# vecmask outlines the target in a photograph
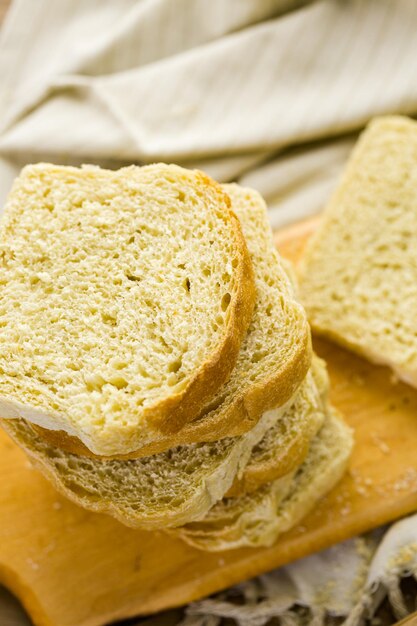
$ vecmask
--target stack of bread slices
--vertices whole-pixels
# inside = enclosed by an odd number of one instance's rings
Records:
[[[327,401],[328,379],[324,363],[312,354],[309,325],[272,240],[265,204],[257,192],[234,185],[221,186],[202,173],[163,164],[110,171],[91,166],[76,168],[40,164],[26,167],[15,182],[2,217],[0,236],[1,341],[0,360],[0,413],[2,426],[61,492],[85,508],[110,514],[131,527],[166,530],[198,548],[215,551],[238,547],[271,545],[281,533],[296,524],[343,475],[352,447],[352,434]]]

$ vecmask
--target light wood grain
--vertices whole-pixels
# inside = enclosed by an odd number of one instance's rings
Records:
[[[417,626],[417,612],[415,612],[394,625],[395,626]]]
[[[37,626],[98,626],[113,620],[181,605],[236,583],[413,511],[417,506],[417,392],[403,384],[396,384],[388,370],[376,367],[329,343],[316,340],[315,346],[319,354],[327,359],[332,383],[332,400],[355,430],[356,444],[349,472],[334,492],[324,499],[300,526],[284,536],[270,549],[247,549],[218,554],[207,554],[194,550],[162,533],[144,533],[125,528],[107,516],[88,513],[61,498],[37,471],[33,470],[23,454],[3,433],[0,437],[0,578],[22,600]],[[305,240],[315,227],[316,221],[308,221],[277,235],[282,252],[293,258],[299,255]]]

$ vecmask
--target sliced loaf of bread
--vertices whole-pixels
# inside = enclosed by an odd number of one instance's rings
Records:
[[[358,141],[339,185],[325,210],[320,227],[308,247],[300,268],[300,293],[314,330],[354,350],[374,362],[390,366],[398,376],[413,386],[417,386],[417,233],[417,123],[407,118],[393,116],[378,118],[371,122]]]
[[[29,455],[60,492],[78,504],[93,511],[109,513],[128,526],[147,529],[160,529],[164,527],[177,526],[203,517],[214,503],[221,499],[232,483],[237,473],[242,471],[249,459],[252,448],[262,437],[266,430],[280,418],[285,408],[268,411],[251,431],[239,437],[227,438],[214,442],[180,446],[153,456],[130,460],[106,460],[78,456],[49,445],[38,433],[31,423],[21,420],[2,420],[2,426],[10,435]]]
[[[52,431],[62,431],[82,442],[93,453],[103,455],[126,454],[160,433],[173,433],[197,417],[230,376],[254,310],[255,288],[251,262],[238,219],[230,209],[230,200],[220,186],[202,173],[164,164],[109,171],[91,166],[77,168],[40,164],[26,167],[13,185],[0,226],[0,317],[2,329],[0,345],[0,415],[5,418],[21,418]]]
[[[232,184],[223,186],[223,190],[231,199],[233,211],[239,218],[251,257],[254,270],[257,295],[254,312],[247,335],[243,341],[236,365],[229,380],[206,406],[195,421],[187,424],[175,434],[155,434],[153,441],[141,445],[134,453],[116,458],[135,458],[152,455],[176,446],[240,435],[252,429],[265,411],[285,404],[294,394],[306,375],[311,363],[311,344],[309,328],[304,309],[296,300],[293,289],[278,253],[274,246],[265,203],[257,191]],[[69,437],[51,431],[47,434],[49,443],[67,451],[86,456],[91,456],[88,449]]]
[[[263,466],[258,470],[256,461],[247,479],[243,473],[242,483],[265,482],[266,477],[274,475],[277,471],[275,464],[266,460],[267,454],[285,457],[279,464],[282,473],[286,453],[281,449],[289,443],[285,433],[280,439],[275,425],[280,422],[290,423],[304,421],[306,431],[310,433],[323,416],[323,411],[313,374],[309,372],[294,399],[282,407],[265,412],[252,430],[240,436],[225,438],[219,441],[181,446],[153,456],[131,460],[105,460],[78,456],[49,445],[37,432],[33,425],[23,420],[2,420],[2,426],[10,435],[34,460],[39,467],[61,492],[85,508],[95,511],[109,513],[126,525],[148,529],[176,526],[204,517],[209,509],[222,498],[237,476],[241,476],[249,460],[253,448],[266,436],[266,441],[261,446],[263,453],[257,455]],[[291,456],[290,471],[294,464],[295,451]],[[301,439],[298,432],[294,437],[297,442]],[[302,450],[307,446],[302,439]],[[268,444],[272,450],[266,450]]]
[[[306,459],[299,469],[281,478],[262,487],[253,493],[236,498],[226,498],[213,507],[202,521],[189,524],[184,527],[169,531],[194,547],[209,551],[219,551],[247,547],[271,546],[279,535],[294,527],[314,506],[320,498],[333,488],[346,470],[353,444],[352,432],[343,422],[334,410],[330,409],[324,425],[317,436],[313,440]]]

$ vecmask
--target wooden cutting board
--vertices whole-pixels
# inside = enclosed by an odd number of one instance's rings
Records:
[[[245,549],[219,554],[204,554],[160,533],[149,533],[130,530],[107,516],[89,513],[60,497],[38,472],[33,470],[23,454],[4,434],[0,434],[0,580],[17,594],[38,626],[98,626],[117,619],[152,612],[186,603],[293,560],[411,512],[417,509],[417,391],[395,381],[387,369],[373,366],[365,361],[325,341],[317,340],[314,345],[318,353],[327,360],[332,384],[331,398],[355,430],[356,444],[349,472],[340,484],[299,527],[282,537],[274,547],[267,549]],[[283,254],[295,260],[316,223],[310,220],[277,234],[277,241]]]

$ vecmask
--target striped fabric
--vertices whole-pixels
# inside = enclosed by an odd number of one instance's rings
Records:
[[[307,3],[279,0],[133,0],[15,0],[0,40],[0,72],[2,88],[0,110],[1,200],[5,195],[16,172],[26,161],[51,160],[64,163],[93,162],[116,167],[128,162],[175,161],[185,165],[202,167],[222,181],[235,179],[260,189],[269,203],[274,227],[318,210],[329,193],[352,144],[352,135],[373,115],[391,112],[417,113],[417,36],[417,3],[413,0],[323,0]]]

